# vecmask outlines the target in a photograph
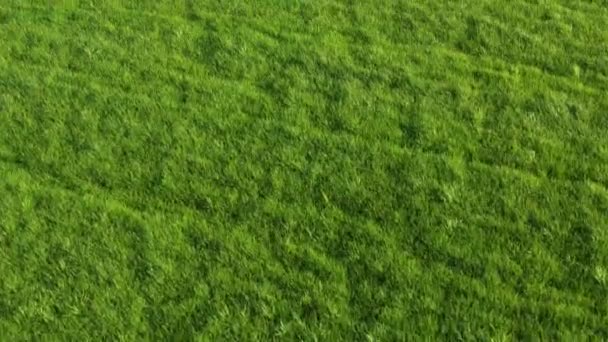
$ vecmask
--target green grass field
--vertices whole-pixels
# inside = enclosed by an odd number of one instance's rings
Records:
[[[608,3],[604,0],[436,0],[259,0],[251,1],[183,0],[96,1],[4,0],[0,2],[0,341],[191,341],[262,341],[565,340],[608,339]]]

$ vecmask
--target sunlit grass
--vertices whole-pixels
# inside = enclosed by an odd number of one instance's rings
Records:
[[[204,1],[8,1],[0,2],[0,340],[257,340],[382,341],[426,339],[465,340],[580,340],[590,336],[608,339],[608,8],[599,1],[298,1],[262,0],[246,2]]]

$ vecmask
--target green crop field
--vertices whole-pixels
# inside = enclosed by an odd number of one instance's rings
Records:
[[[570,341],[608,340],[608,2],[604,0],[263,0],[241,1],[199,0],[1,0],[0,5],[0,341],[415,341],[419,340]]]

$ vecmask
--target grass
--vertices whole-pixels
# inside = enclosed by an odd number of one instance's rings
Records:
[[[608,340],[608,28],[608,8],[605,1],[557,0],[480,1],[262,0],[230,3],[213,0],[155,1],[2,0],[0,6],[0,340],[205,340],[404,341],[422,339],[467,340]]]

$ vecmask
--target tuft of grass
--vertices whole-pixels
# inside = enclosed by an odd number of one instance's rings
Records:
[[[4,0],[0,7],[0,340],[314,340],[329,341],[441,339],[449,340],[608,339],[608,96],[608,8],[600,1],[383,1],[298,1],[260,0],[246,4],[207,0],[169,1]]]

